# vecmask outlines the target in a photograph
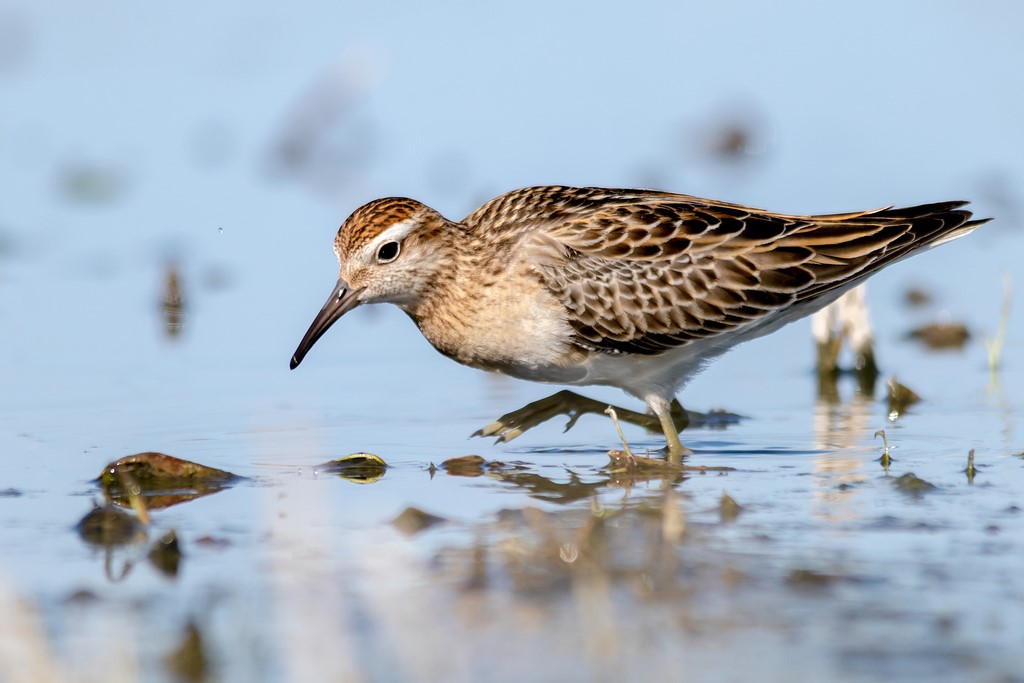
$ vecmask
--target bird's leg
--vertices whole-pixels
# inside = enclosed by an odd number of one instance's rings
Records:
[[[496,436],[498,442],[510,441],[530,429],[561,414],[570,416],[564,431],[571,429],[582,415],[587,413],[602,414],[607,407],[607,403],[597,401],[568,390],[562,390],[548,397],[531,403],[519,409],[504,415],[476,432],[471,436]],[[640,426],[652,431],[664,430],[664,420],[658,416],[615,407],[618,418],[622,421]],[[677,402],[673,402],[673,406],[684,420],[686,413]]]
[[[682,456],[691,454],[694,452],[683,445],[678,435],[679,431],[673,419],[673,406],[678,405],[677,401],[668,402],[658,398],[649,398],[648,403],[660,421],[667,443],[667,454],[669,461],[677,464],[681,463]]]
[[[873,334],[863,284],[849,291],[827,307],[816,312],[812,317],[812,333],[817,344],[818,358],[819,396],[832,403],[838,402],[837,378],[843,372],[839,365],[839,356],[843,346],[848,343],[855,356],[853,371],[861,395],[872,396],[879,372],[875,359],[873,347]]]

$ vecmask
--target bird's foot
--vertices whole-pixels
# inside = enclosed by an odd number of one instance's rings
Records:
[[[531,403],[519,409],[506,414],[471,435],[484,437],[495,436],[498,443],[511,441],[526,431],[559,415],[567,415],[569,419],[565,426],[564,432],[570,430],[585,413],[603,414],[608,403],[600,402],[575,393],[569,390],[562,390],[550,396]],[[660,424],[657,417],[648,413],[641,413],[616,407],[619,420],[644,427],[652,431],[660,431]]]
[[[694,451],[682,444],[677,437],[674,445],[671,438],[665,448],[661,451],[665,456],[667,461],[676,464],[681,464],[683,458],[690,455],[693,455]]]
[[[693,451],[682,444],[679,438],[680,427],[676,424],[674,415],[675,409],[678,405],[681,411],[681,407],[675,399],[664,412],[659,412],[658,416],[666,438],[666,458],[670,463],[677,464],[681,464],[683,456],[692,455]]]

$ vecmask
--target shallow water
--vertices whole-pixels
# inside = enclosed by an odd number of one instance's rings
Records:
[[[17,39],[0,53],[0,120],[0,384],[0,680],[169,680],[186,675],[165,662],[192,622],[200,632],[211,676],[224,680],[709,680],[1021,680],[1024,642],[1022,356],[1020,192],[1024,154],[1014,69],[1023,55],[1007,10],[965,15],[950,7],[878,19],[881,4],[859,16],[773,16],[778,47],[763,46],[757,5],[740,14],[705,8],[687,21],[731,28],[739,44],[760,45],[758,66],[741,53],[706,62],[687,91],[667,93],[662,107],[565,97],[565,78],[541,77],[543,65],[567,58],[521,11],[498,19],[526,36],[513,69],[466,14],[378,16],[369,8],[239,17],[225,6],[195,25],[189,12],[66,6],[58,13],[15,2],[3,14]],[[684,431],[693,464],[734,469],[648,478],[608,471],[607,451],[621,446],[607,417],[588,414],[563,435],[561,417],[505,445],[466,437],[496,417],[557,390],[482,374],[444,359],[393,308],[359,309],[338,323],[293,373],[286,362],[336,277],[329,241],[340,220],[363,200],[386,194],[416,195],[454,217],[507,188],[543,182],[660,186],[788,211],[824,211],[962,197],[998,220],[966,239],[898,265],[871,280],[869,298],[883,374],[872,397],[857,395],[852,377],[839,378],[837,400],[819,395],[808,323],[799,323],[724,356],[682,393],[683,404],[699,410],[722,407],[747,417],[737,425]],[[224,491],[152,512],[152,525],[131,543],[110,548],[85,541],[74,527],[102,495],[93,479],[112,460],[141,451],[160,451],[247,477]],[[600,76],[573,72],[583,85],[606,93],[611,79],[678,81],[676,62],[712,53],[716,31],[691,32],[687,45],[659,52],[662,21],[630,60],[583,40],[610,20],[587,14],[569,43]],[[973,334],[962,350],[933,352],[904,337],[911,327],[945,317],[965,323]],[[382,479],[358,484],[320,467],[330,459],[365,450],[390,464]],[[705,138],[735,119],[754,137],[738,158],[708,156]],[[999,372],[990,373],[983,338],[996,335],[1006,273],[1014,295]],[[885,111],[839,97],[879,81],[914,96]],[[173,528],[184,552],[177,576],[167,576],[146,558],[157,539]],[[889,419],[883,380],[894,374],[925,399],[896,420]],[[478,476],[454,476],[441,462],[473,452],[493,463]],[[973,107],[937,108],[931,93],[948,93],[950,79],[968,84]],[[415,533],[391,523],[409,507],[447,520]],[[546,117],[504,95],[512,87],[558,106]],[[303,111],[326,112],[325,133],[303,142]],[[895,481],[910,471],[938,488],[918,495],[901,490]],[[932,293],[934,304],[912,310],[901,299],[910,284]],[[660,447],[658,435],[624,427],[634,450]],[[864,54],[858,31],[869,29],[892,53]],[[636,409],[622,392],[597,388],[580,393]],[[439,46],[422,36],[423,26],[465,37]],[[827,68],[799,56],[826,47],[836,56]],[[818,21],[845,27],[825,43],[813,29]],[[894,462],[885,472],[878,429],[885,429]],[[725,493],[742,507],[734,520],[721,512]],[[157,22],[166,30],[149,42],[136,29]],[[500,116],[479,103],[498,99],[510,108]],[[972,448],[978,471],[971,482],[963,471]]]

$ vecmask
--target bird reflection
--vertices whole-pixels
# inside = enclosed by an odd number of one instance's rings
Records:
[[[827,453],[815,461],[816,488],[814,496],[819,514],[833,521],[846,521],[859,515],[852,503],[864,476],[861,470],[865,462],[864,453],[857,448],[864,435],[873,432],[873,399],[879,372],[875,361],[872,329],[863,285],[850,291],[830,306],[812,316],[812,329],[817,347],[817,397],[814,413],[815,447]],[[844,345],[849,345],[853,360],[851,369],[841,368],[839,360]],[[854,384],[852,396],[846,401],[841,397],[840,384],[851,378]]]
[[[840,375],[836,373],[819,373],[818,397],[815,403],[814,422],[815,448],[826,453],[815,460],[814,471],[817,484],[814,496],[818,514],[833,521],[847,521],[860,515],[855,506],[850,504],[857,494],[858,486],[866,479],[862,469],[867,460],[858,445],[865,435],[874,432],[873,389],[877,372],[873,370],[866,377],[856,371],[852,373],[855,384],[852,395],[844,401],[840,392]]]

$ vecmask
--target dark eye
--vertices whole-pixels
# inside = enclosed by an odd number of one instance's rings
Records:
[[[398,242],[392,241],[382,244],[379,248],[377,254],[377,259],[379,263],[386,263],[395,260],[399,254],[400,246]]]

